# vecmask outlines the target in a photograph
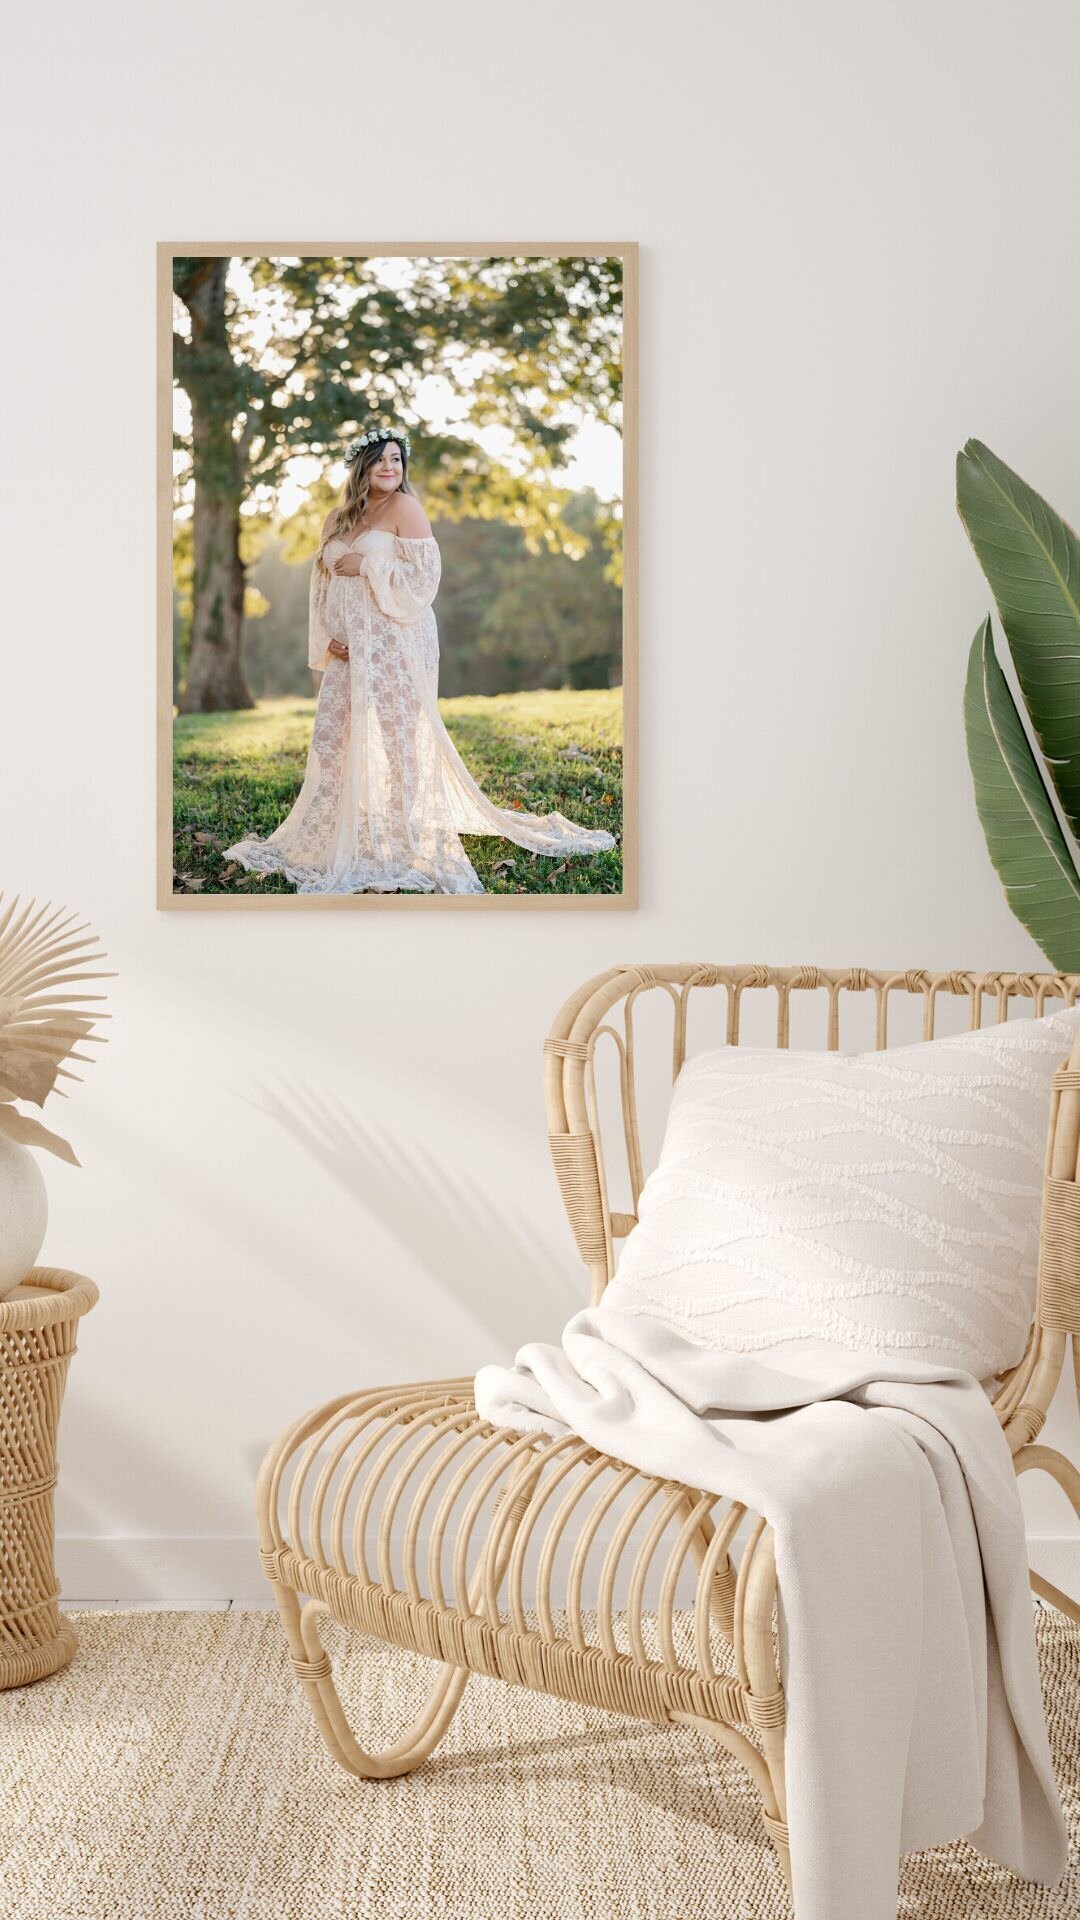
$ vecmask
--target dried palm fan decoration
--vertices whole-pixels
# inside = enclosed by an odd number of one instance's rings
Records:
[[[93,980],[115,977],[115,973],[97,971],[94,963],[106,957],[93,934],[85,934],[86,922],[74,926],[75,914],[30,902],[21,908],[17,895],[6,906],[0,893],[0,1136],[30,1147],[45,1148],[74,1165],[80,1164],[70,1144],[36,1119],[20,1111],[14,1102],[28,1100],[40,1108],[51,1091],[66,1097],[57,1080],[80,1080],[63,1062],[90,1063],[94,1056],[77,1050],[83,1041],[103,1042],[105,1037],[90,1030],[108,1014],[84,1011],[88,1003],[105,1000],[105,994],[58,991]]]
[[[0,897],[0,1142],[4,1161],[23,1163],[23,1177],[7,1182],[6,1219],[0,1225],[0,1688],[22,1686],[59,1670],[72,1657],[77,1636],[59,1610],[53,1539],[57,1425],[79,1320],[97,1301],[97,1287],[86,1275],[23,1263],[26,1240],[32,1242],[31,1263],[40,1247],[46,1213],[43,1181],[27,1148],[42,1147],[78,1166],[72,1146],[15,1104],[26,1100],[41,1108],[49,1093],[65,1094],[58,1081],[80,1079],[64,1062],[89,1063],[94,1054],[78,1050],[103,1015],[93,1004],[106,996],[80,989],[107,976],[96,965],[104,956],[94,936],[65,909]]]

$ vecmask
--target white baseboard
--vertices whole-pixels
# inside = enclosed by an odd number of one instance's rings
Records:
[[[60,1537],[56,1543],[56,1566],[63,1596],[87,1600],[138,1601],[186,1601],[231,1600],[249,1604],[273,1605],[272,1592],[260,1565],[257,1541],[249,1536],[247,1537]]]
[[[247,1537],[138,1537],[61,1537],[56,1544],[57,1569],[63,1595],[86,1600],[146,1602],[232,1601],[260,1606],[271,1604],[272,1596],[260,1564],[256,1539]],[[1067,1594],[1080,1595],[1080,1536],[1029,1536],[1029,1556],[1032,1567]]]

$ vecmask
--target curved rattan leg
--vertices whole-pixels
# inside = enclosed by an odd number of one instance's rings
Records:
[[[468,1669],[446,1665],[440,1666],[421,1714],[395,1743],[378,1754],[368,1753],[355,1739],[332,1678],[331,1664],[319,1638],[318,1615],[331,1612],[324,1602],[308,1600],[302,1605],[296,1592],[275,1582],[274,1591],[290,1648],[294,1670],[308,1696],[320,1732],[334,1759],[348,1771],[367,1779],[396,1778],[413,1770],[427,1759],[444,1736],[456,1712],[469,1677]]]
[[[1028,1444],[1014,1457],[1017,1475],[1032,1468],[1040,1468],[1049,1473],[1063,1489],[1080,1518],[1080,1470],[1060,1452],[1040,1444]],[[1080,1624],[1080,1605],[1042,1576],[1032,1570],[1029,1580],[1033,1590],[1075,1622]]]
[[[790,1850],[786,1822],[781,1813],[775,1785],[769,1765],[747,1737],[724,1722],[678,1711],[671,1714],[672,1722],[688,1726],[726,1748],[750,1773],[761,1796],[763,1824],[777,1854],[790,1895],[791,1889]]]
[[[760,1521],[750,1536],[739,1569],[735,1613],[737,1657],[745,1663],[745,1675],[749,1685],[749,1711],[759,1734],[773,1792],[773,1803],[763,1805],[763,1822],[777,1852],[790,1896],[792,1890],[790,1848],[787,1820],[785,1753],[785,1705],[773,1635],[773,1616],[777,1593],[773,1528]]]

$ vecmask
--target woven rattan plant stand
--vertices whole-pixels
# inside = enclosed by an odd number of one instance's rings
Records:
[[[57,1474],[56,1437],[67,1372],[76,1347],[77,1322],[99,1298],[93,1281],[74,1272],[43,1267],[33,1269],[24,1282],[0,1301],[0,1689],[24,1685],[59,1671],[71,1658],[77,1644],[76,1634],[58,1608],[59,1588],[55,1575],[53,1509]]]
[[[490,1427],[474,1411],[470,1377],[347,1393],[299,1419],[268,1452],[256,1490],[262,1560],[280,1611],[294,1666],[329,1750],[346,1769],[370,1779],[398,1776],[423,1763],[445,1733],[472,1672],[657,1723],[688,1725],[730,1749],[749,1770],[761,1795],[764,1823],[791,1887],[784,1758],[785,1711],[776,1640],[776,1578],[771,1527],[736,1502],[647,1476],[572,1437],[521,1435]],[[975,1027],[1007,1018],[1013,1000],[1027,999],[1036,1015],[1077,997],[1080,975],[945,973],[687,964],[617,967],[588,981],[562,1008],[545,1043],[544,1076],[550,1144],[561,1192],[596,1302],[614,1271],[614,1243],[630,1232],[645,1175],[639,1126],[640,1030],[655,1039],[663,1004],[671,1017],[671,1079],[684,1062],[690,997],[715,989],[726,995],[725,1038],[737,1045],[750,997],[767,995],[774,1003],[776,1045],[789,1045],[795,995],[822,1014],[826,1047],[839,1048],[842,1011],[870,995],[877,1047],[889,1045],[891,1011],[915,998],[928,1039],[943,1002],[960,1000],[960,1023]],[[994,1404],[1020,1472],[1040,1467],[1057,1479],[1080,1515],[1080,1472],[1061,1454],[1036,1443],[1062,1370],[1069,1334],[1080,1388],[1080,1039],[1056,1076],[1050,1107],[1036,1309],[1024,1358],[1000,1378]],[[437,1661],[427,1704],[394,1745],[367,1752],[350,1729],[318,1631],[322,1615]],[[604,1130],[614,1131],[629,1181],[630,1211],[611,1211]],[[613,1071],[613,1129],[602,1123],[597,1068],[600,1054]],[[692,1581],[693,1635],[675,1631],[679,1581]],[[1080,1606],[1033,1573],[1034,1589],[1080,1623]],[[636,1018],[643,996],[655,997],[648,1022]]]

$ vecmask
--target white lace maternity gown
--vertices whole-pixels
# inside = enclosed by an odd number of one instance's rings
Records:
[[[404,539],[385,529],[368,529],[349,543],[334,534],[323,544],[312,570],[309,616],[309,665],[323,672],[303,785],[289,814],[265,840],[252,834],[229,848],[226,856],[257,872],[282,872],[306,893],[413,890],[476,894],[485,890],[459,839],[461,832],[498,835],[547,857],[588,854],[615,846],[609,831],[584,829],[557,813],[538,815],[493,806],[474,780],[447,732],[437,705],[438,635],[433,603],[440,579],[441,555],[435,538]],[[337,575],[328,571],[340,553],[360,551],[367,562],[361,575]],[[331,636],[349,644],[348,661],[328,654]]]

